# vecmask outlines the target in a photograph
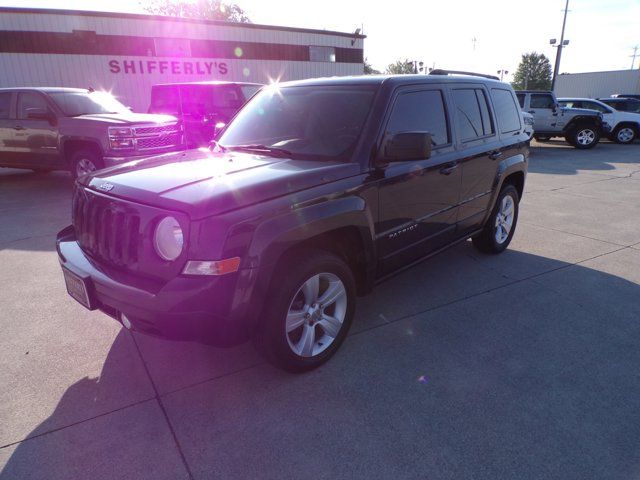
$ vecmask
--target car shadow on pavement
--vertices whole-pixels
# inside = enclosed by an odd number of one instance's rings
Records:
[[[154,368],[157,355],[147,355],[136,339],[156,388],[166,376],[159,395],[171,429],[154,398],[88,419],[82,413],[87,403],[105,396],[117,397],[122,386],[111,371],[123,372],[121,349],[131,348],[131,334],[123,329],[113,344],[99,379],[84,378],[68,388],[49,417],[34,429],[24,442],[1,449],[7,452],[0,479],[142,478],[185,478],[178,447],[195,478],[301,478],[300,472],[314,472],[309,478],[487,478],[629,478],[638,473],[640,426],[640,288],[631,272],[632,281],[604,271],[611,268],[593,259],[591,268],[509,250],[511,266],[545,265],[544,271],[519,280],[500,273],[499,257],[465,255],[469,247],[462,245],[456,253],[424,263],[378,286],[374,294],[360,299],[354,330],[334,359],[319,369],[304,375],[287,375],[262,362],[242,368],[232,363],[208,378],[206,366],[221,356],[232,357],[247,346],[226,350],[147,338],[156,354],[165,351],[169,360]],[[616,269],[640,261],[640,250],[620,249]],[[194,378],[190,371],[201,369],[201,378]]]
[[[601,142],[596,147],[586,150],[578,150],[561,140],[552,140],[545,142],[532,142],[530,153],[531,160],[528,167],[528,173],[535,173],[569,175],[575,175],[582,171],[612,172],[620,169],[620,165],[629,164],[640,164],[640,142],[633,145],[623,145],[612,142]],[[538,156],[544,154],[544,161]],[[622,172],[617,171],[618,176]]]

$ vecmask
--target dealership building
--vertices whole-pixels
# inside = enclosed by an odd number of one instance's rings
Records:
[[[559,75],[556,80],[555,92],[558,97],[584,97],[591,98],[608,97],[614,94],[640,94],[640,70],[635,69],[631,70],[607,71],[594,72],[576,73],[570,74],[566,73]]]
[[[363,74],[363,48],[364,36],[359,34],[253,24],[223,22],[148,15],[39,9],[0,8],[0,87],[41,86],[81,87],[110,91],[133,110],[143,112],[148,109],[152,84],[217,80],[264,83],[318,77]]]

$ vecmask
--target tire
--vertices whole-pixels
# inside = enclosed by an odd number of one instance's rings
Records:
[[[515,187],[510,184],[506,184],[501,190],[493,210],[485,225],[481,233],[472,239],[474,246],[479,250],[485,253],[497,254],[502,252],[507,248],[511,241],[515,231],[517,223],[519,210],[519,196]],[[509,209],[511,213],[504,214]]]
[[[547,136],[536,136],[535,139],[540,142],[547,142],[549,141],[551,137]]]
[[[565,137],[568,143],[578,149],[589,149],[595,147],[598,143],[600,139],[600,130],[592,125],[584,124],[572,128]]]
[[[314,249],[303,249],[286,254],[286,258],[277,267],[265,300],[265,314],[254,337],[254,342],[263,355],[274,365],[290,372],[299,373],[317,368],[334,355],[344,340],[352,322],[355,310],[355,283],[352,271],[343,259],[331,253]],[[328,295],[330,303],[322,305],[315,300],[321,300]]]
[[[612,135],[612,140],[620,144],[632,144],[638,136],[638,131],[634,126],[630,125],[617,126]]]
[[[105,167],[103,161],[100,155],[89,149],[80,149],[73,152],[70,157],[70,168],[72,176],[74,179]]]

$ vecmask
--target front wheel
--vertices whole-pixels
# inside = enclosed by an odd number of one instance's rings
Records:
[[[514,234],[517,222],[519,209],[519,197],[518,192],[513,185],[508,184],[501,190],[491,215],[481,233],[472,239],[474,246],[479,250],[483,252],[497,254],[505,250],[511,241]]]
[[[567,135],[566,138],[567,142],[578,149],[589,149],[595,147],[598,143],[600,139],[600,131],[596,127],[587,125],[582,125],[572,129]]]
[[[341,258],[328,252],[312,249],[305,249],[288,254],[278,267],[265,300],[265,315],[254,339],[258,348],[270,362],[283,369],[293,372],[304,372],[318,367],[328,360],[336,352],[346,336],[352,321],[355,309],[355,282],[350,268]]]
[[[631,126],[621,126],[616,128],[613,134],[613,139],[616,143],[625,144],[629,144],[633,143],[637,136],[637,132],[635,128]]]
[[[105,167],[104,166],[102,159],[97,153],[87,149],[81,149],[72,153],[70,160],[70,167],[71,173],[74,179],[85,175]]]

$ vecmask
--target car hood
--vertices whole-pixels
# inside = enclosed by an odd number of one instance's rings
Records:
[[[205,148],[161,155],[114,166],[80,178],[79,183],[92,190],[116,197],[169,210],[186,212],[192,219],[196,219],[218,214],[358,174],[360,169],[358,164],[320,161],[305,161],[236,152],[214,153]]]
[[[178,121],[176,117],[170,115],[138,113],[130,112],[124,112],[126,113],[106,114],[89,114],[70,118],[86,121],[87,120],[115,125],[151,124],[155,123],[160,124]]]

